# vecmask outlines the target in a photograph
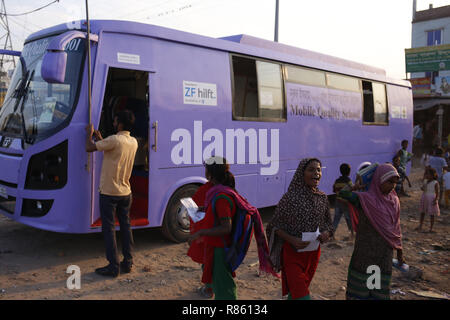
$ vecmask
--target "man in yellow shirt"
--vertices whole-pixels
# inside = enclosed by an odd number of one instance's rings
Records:
[[[121,273],[127,273],[131,272],[133,261],[132,252],[134,243],[131,228],[129,211],[131,206],[132,198],[131,189],[129,180],[131,175],[135,156],[138,145],[136,138],[129,136],[134,123],[134,114],[127,110],[124,110],[115,115],[113,124],[116,134],[103,139],[98,131],[95,131],[92,124],[86,127],[87,134],[86,147],[87,152],[104,151],[99,189],[100,193],[100,211],[102,222],[102,231],[104,236],[106,251],[106,257],[109,262],[107,266],[94,270],[100,275],[116,277]],[[115,233],[115,225],[114,210],[116,212],[119,223],[122,236],[122,252],[124,257],[123,261],[119,263]],[[97,141],[93,141],[94,133]]]

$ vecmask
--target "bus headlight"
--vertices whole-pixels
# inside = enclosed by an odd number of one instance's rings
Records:
[[[27,199],[23,199],[21,216],[32,217],[42,217],[46,215],[50,210],[53,204],[54,200],[43,200]]]
[[[67,181],[68,151],[68,142],[67,140],[46,151],[33,155],[30,159],[27,170],[27,174],[25,186],[25,189],[44,190],[61,189],[66,185]]]

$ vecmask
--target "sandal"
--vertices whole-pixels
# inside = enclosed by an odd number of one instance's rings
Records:
[[[206,286],[202,286],[197,289],[197,292],[203,297],[209,299],[213,297],[214,295],[212,288]]]

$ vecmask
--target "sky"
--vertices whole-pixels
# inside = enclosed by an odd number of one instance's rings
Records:
[[[389,77],[401,79],[406,78],[405,67],[404,49],[411,47],[412,0],[279,0],[279,42],[285,44],[342,58],[384,69]],[[239,34],[245,34],[269,40],[274,40],[275,0],[89,0],[89,19],[128,20],[157,25],[212,37],[221,37]],[[5,0],[5,4],[14,50],[21,50],[25,39],[32,33],[47,27],[85,18],[86,11],[85,0],[61,0],[41,10],[29,14],[17,16],[12,15],[30,12],[55,0]],[[436,7],[450,5],[450,0],[417,0],[417,11],[426,10],[431,3]],[[1,35],[5,34],[5,30],[0,30]]]

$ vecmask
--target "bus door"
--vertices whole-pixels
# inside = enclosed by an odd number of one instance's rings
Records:
[[[130,134],[138,140],[138,148],[135,159],[132,175],[130,181],[133,196],[132,205],[130,212],[131,226],[144,226],[148,225],[148,187],[149,165],[149,149],[148,145],[149,137],[149,72],[146,71],[109,67],[107,77],[103,101],[102,111],[100,117],[99,130],[103,138],[105,138],[116,133],[115,129],[113,125],[114,116],[119,112],[126,109],[132,111],[135,116],[135,124]],[[103,154],[100,152],[95,152],[94,171],[94,206],[92,218],[92,227],[96,227],[101,226],[101,222],[99,208],[98,192]]]

